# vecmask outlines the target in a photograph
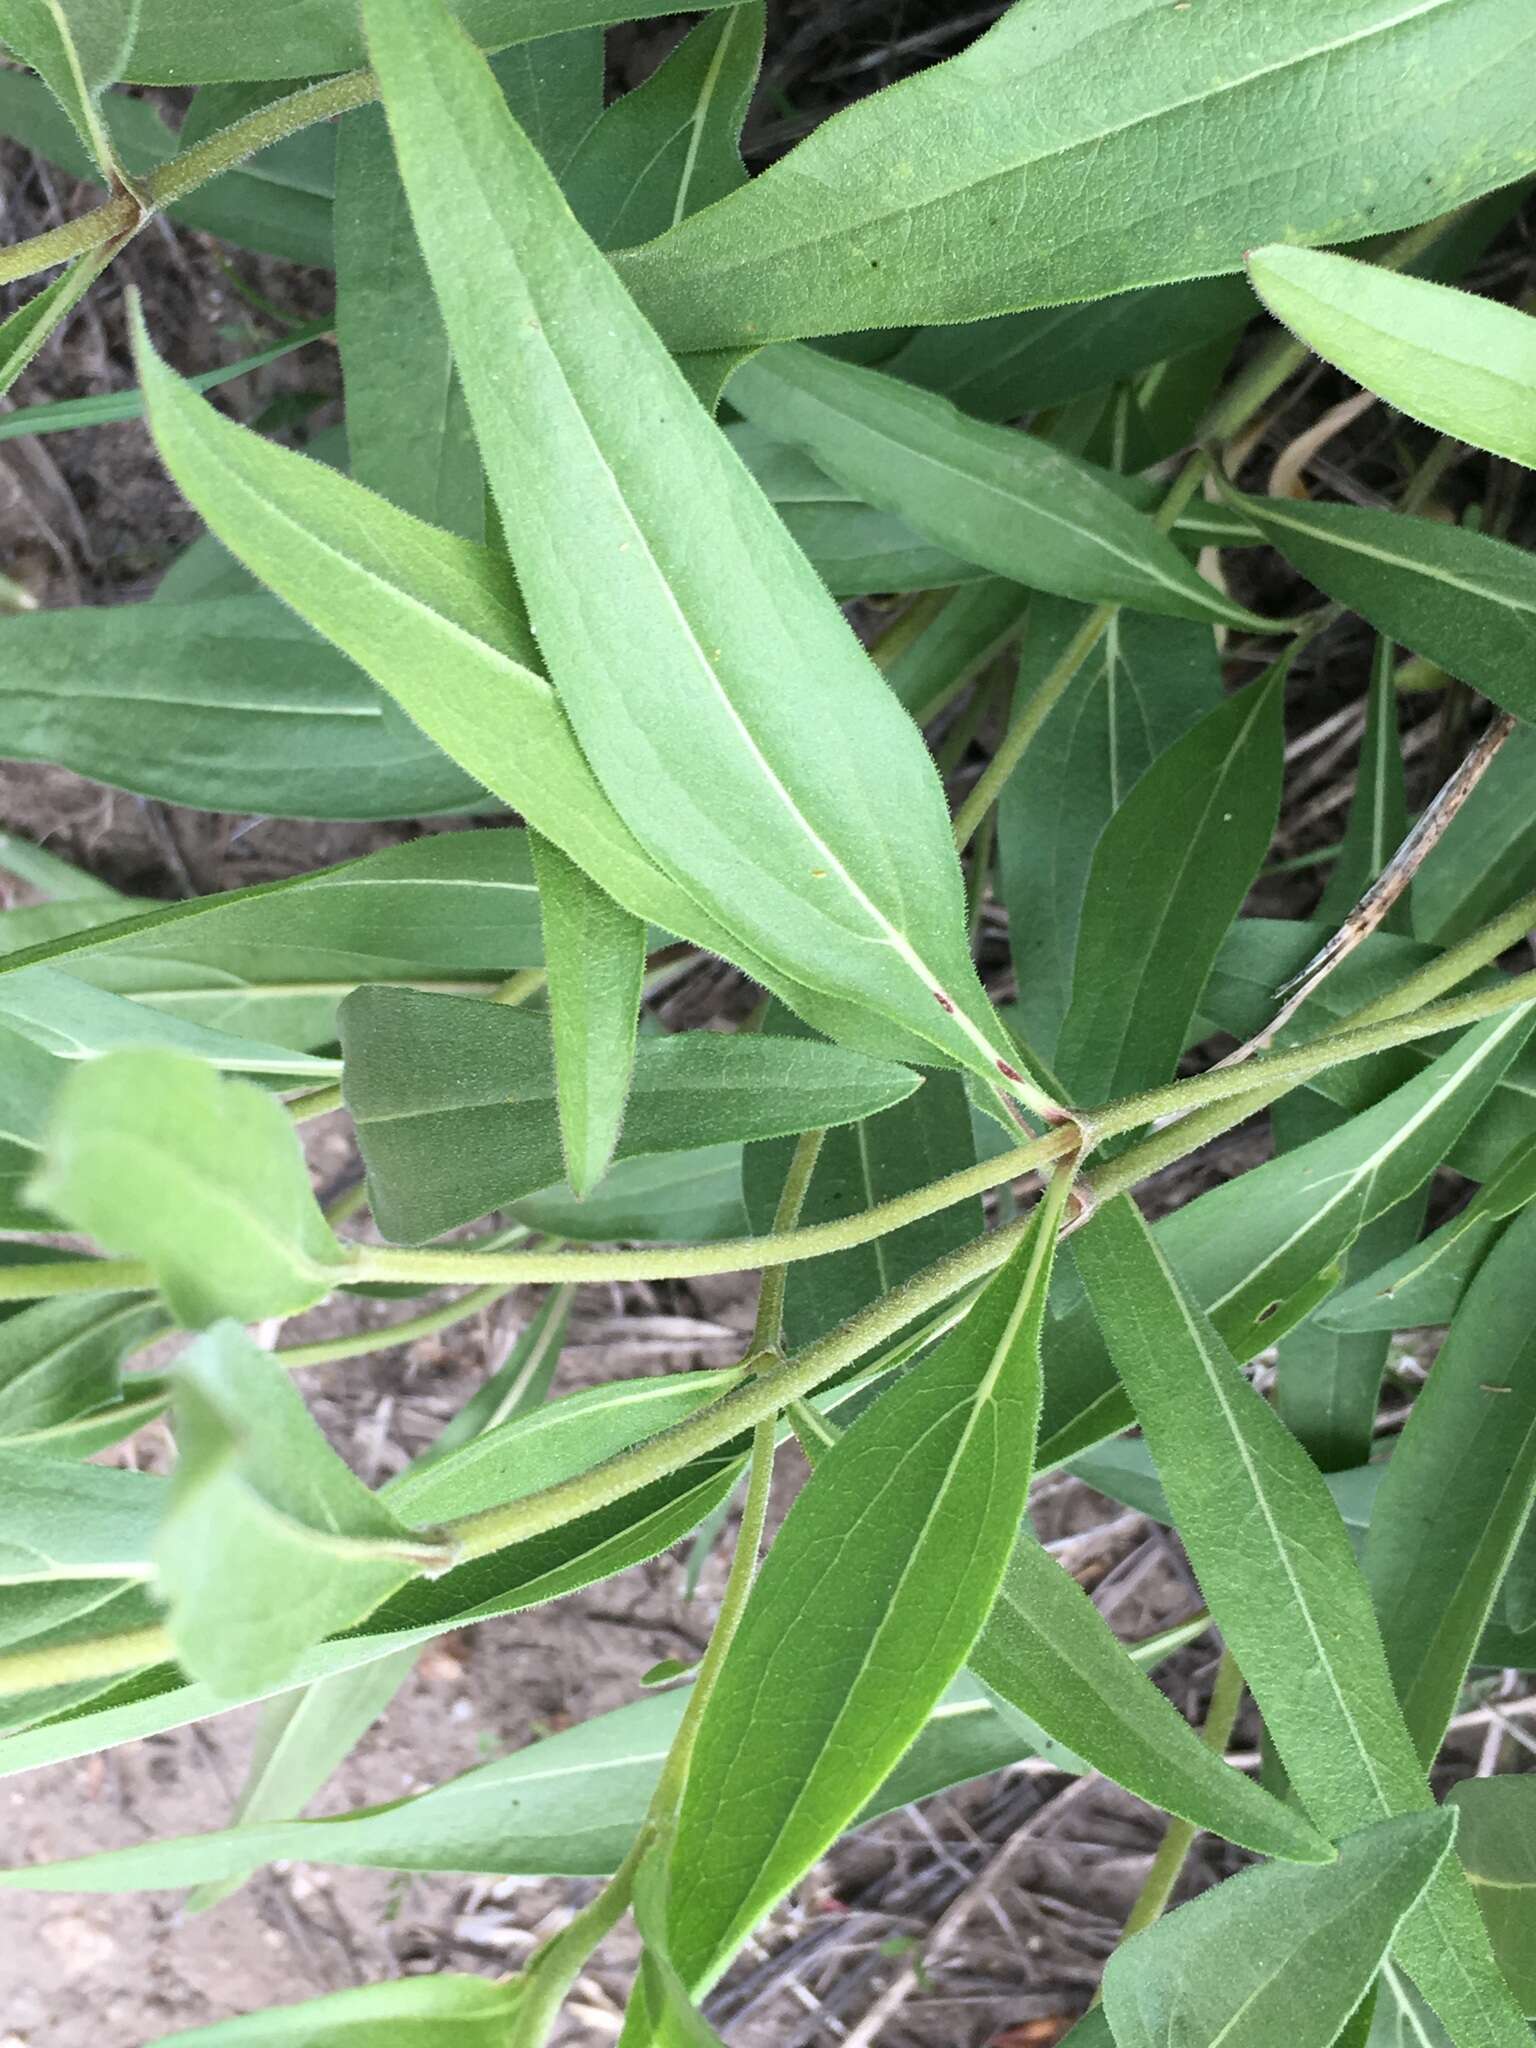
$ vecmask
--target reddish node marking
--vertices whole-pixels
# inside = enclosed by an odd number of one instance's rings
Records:
[[[1022,1074],[1007,1062],[999,1058],[996,1062],[997,1069],[1005,1078],[1013,1082],[1022,1083],[1024,1078]]]
[[[939,990],[932,991],[936,1000],[944,1011],[951,1015],[955,1014],[955,1004]]]

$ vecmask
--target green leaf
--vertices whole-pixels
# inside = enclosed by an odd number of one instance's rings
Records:
[[[1452,1788],[1448,1804],[1459,1813],[1458,1846],[1495,1949],[1525,2014],[1536,2018],[1536,1777],[1513,1776],[1468,1779]]]
[[[220,1324],[182,1354],[173,1373],[173,1409],[178,1455],[168,1505],[154,1541],[155,1568],[178,1660],[189,1675],[232,1699],[289,1678],[301,1653],[368,1614],[417,1570],[444,1568],[453,1552],[406,1525],[348,1469],[323,1438],[286,1372],[233,1324]]]
[[[297,1136],[280,1103],[247,1082],[221,1080],[211,1068],[182,1054],[145,1049],[112,1053],[75,1069],[59,1088],[33,1197],[71,1228],[85,1232],[112,1250],[147,1261],[175,1319],[193,1328],[228,1315],[249,1319],[295,1313],[321,1299],[334,1286],[342,1253],[314,1201]]]
[[[985,578],[954,593],[934,620],[885,668],[886,681],[898,699],[921,725],[986,667],[1033,615],[1031,593],[1000,579]]]
[[[595,247],[580,231],[484,68],[440,7],[370,0],[364,14],[400,163],[541,653],[599,785],[656,864],[756,955],[837,1002],[872,1011],[995,1082],[1011,1059],[969,959],[960,869],[935,764],[825,591]]]
[[[225,1071],[321,1081],[337,1077],[341,1070],[339,1061],[295,1052],[280,1045],[245,1039],[188,1019],[172,1017],[48,967],[36,967],[0,976],[0,1017],[7,1027],[65,1063],[79,1063],[125,1047],[150,1046],[183,1052]]]
[[[1057,306],[966,323],[923,328],[881,365],[890,374],[946,396],[966,412],[983,419],[1011,419],[1085,395],[1242,327],[1253,316],[1253,300],[1243,277],[1201,279],[1098,299],[1088,304]]]
[[[613,103],[589,131],[559,178],[575,217],[602,248],[613,248],[647,241],[747,182],[738,147],[741,129],[756,82],[764,37],[764,0],[743,0],[743,4],[715,11],[686,36],[643,84]]]
[[[1375,2012],[1366,2048],[1453,2048],[1450,2038],[1410,1985],[1389,1963],[1381,1973]]]
[[[113,244],[100,251],[80,257],[55,279],[0,322],[0,393],[6,392],[52,334],[67,317],[118,250]]]
[[[159,1380],[138,1380],[125,1388],[119,1372],[120,1360],[163,1326],[159,1310],[141,1298],[120,1294],[40,1301],[0,1320],[0,1445],[39,1457],[83,1457],[148,1419],[144,1409],[164,1405]]]
[[[136,1472],[34,1457],[24,1452],[0,1450],[0,1587],[66,1580],[147,1579],[152,1575],[149,1561],[157,1523],[165,1505],[166,1480]]]
[[[159,452],[185,494],[239,557],[367,671],[438,744],[635,914],[725,956],[785,999],[817,1028],[882,1056],[933,1058],[929,1041],[893,1027],[772,967],[657,867],[604,795],[549,685],[527,665],[536,654],[505,557],[437,531],[313,461],[264,441],[208,408],[153,357],[140,333],[137,360]]]
[[[994,1692],[1107,1777],[1162,1809],[1261,1853],[1314,1862],[1328,1861],[1332,1850],[1305,1820],[1213,1753],[1127,1654],[1086,1594],[1026,1530],[1014,1547],[995,1605],[968,1659],[970,1669]]]
[[[97,104],[103,89],[123,75],[135,37],[139,11],[138,0],[7,0],[3,22],[4,36],[16,56],[39,73],[65,111],[101,173],[116,181],[117,171],[110,142]]]
[[[1060,1203],[1046,1197],[1031,1231],[955,1332],[869,1408],[822,1456],[768,1555],[701,1721],[680,1810],[671,1861],[673,1954],[690,1988],[706,1981],[766,1910],[836,1839],[908,1747],[965,1659],[995,1597],[1027,1496],[1039,1395],[1039,1339]]]
[[[1319,1312],[1325,1326],[1346,1331],[1403,1329],[1450,1322],[1471,1281],[1482,1266],[1509,1216],[1536,1199],[1536,1134],[1523,1139],[1461,1211],[1431,1235],[1357,1281]]]
[[[528,1227],[545,1234],[607,1244],[615,1240],[701,1242],[750,1234],[752,1227],[743,1198],[743,1146],[729,1143],[701,1148],[618,1161],[591,1195],[580,1199],[564,1184],[540,1190],[510,1205],[509,1214]]]
[[[1362,264],[1342,255],[1275,245],[1255,250],[1247,259],[1248,275],[1269,309],[1316,352],[1395,407],[1440,432],[1536,468],[1536,320],[1510,306],[1447,286]]]
[[[498,830],[428,836],[314,873],[171,905],[122,905],[126,915],[114,916],[111,902],[0,916],[0,1003],[5,1003],[7,982],[52,965],[178,1020],[230,1032],[261,1031],[263,1039],[303,1047],[334,1039],[336,1002],[354,986],[371,981],[438,980],[491,986],[515,969],[540,963],[542,952],[537,895],[524,831]],[[34,944],[24,943],[42,924],[49,932]]]
[[[1529,802],[1531,779],[1536,770],[1536,732],[1517,726],[1426,859],[1412,887],[1414,929],[1419,936],[1445,946],[1459,941],[1536,885],[1536,820]]]
[[[167,2039],[183,2048],[375,2048],[382,2027],[400,2048],[504,2048],[521,1999],[516,1980],[498,1986],[481,1977],[442,1973],[427,1977],[410,1977],[374,1984],[185,2031]]]
[[[1316,913],[1317,922],[1342,925],[1366,891],[1387,866],[1407,834],[1409,825],[1402,754],[1398,733],[1397,700],[1394,677],[1395,648],[1388,639],[1377,642],[1370,679],[1365,729],[1344,837]],[[1411,886],[1388,913],[1382,928],[1391,932],[1410,932]]]
[[[606,1172],[618,1144],[635,1063],[637,1025],[645,973],[647,927],[611,899],[551,842],[531,833],[530,844],[539,891],[561,1141],[568,1181],[579,1199],[591,1193]]]
[[[898,378],[804,347],[781,347],[756,355],[730,379],[730,401],[752,421],[804,450],[837,480],[962,558],[1028,587],[1089,601],[1116,600],[1158,613],[1265,629],[1266,622],[1228,600],[1199,574],[1151,518],[1128,505],[1100,470],[1033,436],[965,417],[947,400],[902,383]]]
[[[372,1204],[381,1231],[397,1241],[421,1242],[556,1181],[563,1166],[549,1023],[542,1015],[482,1002],[399,989],[361,989],[343,1003],[340,1015],[346,1092],[369,1173]],[[920,1083],[914,1073],[811,1041],[698,1032],[640,1041],[618,1158],[775,1136],[853,1120],[903,1100]]]
[[[1125,612],[1116,614],[1078,678],[1048,716],[998,800],[998,850],[1019,996],[1013,1016],[1021,1035],[1044,1058],[1051,1061],[1071,998],[1074,959],[1088,895],[1091,863],[1102,833],[1147,769],[1222,700],[1220,671],[1212,634],[1196,624]],[[1037,599],[1031,610],[1017,687],[1021,701],[1048,674],[1083,620],[1082,610],[1065,602]]]
[[[976,1154],[963,1084],[955,1075],[934,1075],[896,1107],[826,1133],[801,1209],[800,1223],[810,1225],[848,1217],[975,1163]],[[979,1199],[956,1204],[849,1251],[795,1264],[788,1270],[784,1310],[785,1341],[791,1352],[803,1348],[937,1259],[979,1235],[985,1222]],[[753,1231],[770,1232],[793,1152],[792,1140],[750,1145],[744,1159],[743,1188]],[[770,1019],[770,1029],[782,1028],[782,1019]]]
[[[1117,2048],[1210,2048],[1240,2039],[1245,2048],[1329,2048],[1367,1991],[1402,1919],[1419,1900],[1450,1848],[1456,1829],[1454,1815],[1443,1809],[1388,1819],[1344,1838],[1331,1868],[1305,1871],[1278,1864],[1242,1872],[1132,1938],[1112,1955],[1103,1978],[1104,2005]]]
[[[1157,1464],[1202,1589],[1251,1689],[1291,1784],[1320,1828],[1333,1836],[1430,1805],[1429,1789],[1398,1706],[1365,1583],[1355,1564],[1347,1534],[1316,1467],[1238,1366],[1203,1313],[1186,1296],[1133,1204],[1122,1198],[1105,1205],[1077,1241],[1076,1262]],[[1491,1955],[1478,1938],[1472,1901],[1457,1865],[1446,1864],[1393,1946],[1453,2033],[1465,2024],[1467,2041],[1524,2046],[1525,2037]]]
[[[1224,701],[1153,762],[1102,831],[1089,868],[1073,970],[1072,996],[1053,1058],[1075,1099],[1096,1103],[1163,1082],[1172,1075],[1222,938],[1236,916],[1265,854],[1278,810],[1283,767],[1284,663],[1269,678]]]
[[[1366,507],[1245,498],[1234,501],[1281,553],[1327,596],[1357,612],[1378,630],[1475,686],[1502,707],[1529,721],[1536,713],[1536,563],[1526,551],[1470,529]]]
[[[231,1827],[247,1827],[296,1817],[387,1707],[414,1667],[418,1652],[412,1647],[313,1685],[280,1695],[266,1704],[257,1727],[245,1782],[233,1809]],[[239,1877],[199,1886],[187,1900],[188,1912],[206,1911],[239,1888]]]
[[[397,173],[384,115],[376,106],[357,110],[340,125],[335,208],[336,266],[336,332],[344,381],[348,467],[355,480],[433,525],[478,541],[484,530],[484,485],[469,419]]]
[[[429,742],[360,672],[272,598],[261,594],[210,598],[193,603],[74,608],[7,619],[0,641],[0,703],[6,753],[14,759],[49,761],[165,801],[283,816],[334,818],[389,818],[461,810],[489,802],[479,784]]]
[[[1526,1210],[1490,1253],[1461,1306],[1387,1468],[1368,1533],[1365,1568],[1404,1717],[1426,1766],[1439,1750],[1478,1641],[1536,1495],[1536,1210]]]
[[[602,116],[605,90],[605,39],[603,26],[594,24],[513,44],[496,57],[491,66],[509,106],[554,174],[562,179],[583,139]]]
[[[1527,173],[1531,160],[1523,70],[1533,29],[1522,0],[1379,0],[1314,0],[1217,21],[1174,15],[1158,0],[1090,0],[1070,10],[1013,9],[960,55],[846,108],[742,191],[624,260],[622,273],[673,347],[706,348],[917,322],[952,322],[1238,269],[1244,250],[1275,239],[1323,244],[1413,225]]]
[[[177,84],[207,81],[305,77],[357,67],[366,61],[361,28],[350,9],[337,9],[333,0],[290,0],[277,21],[237,0],[142,0],[140,24],[127,74],[135,82]],[[452,0],[452,12],[469,36],[486,48],[496,49],[552,37],[570,31],[637,18],[633,0]],[[663,15],[734,5],[736,0],[692,0],[686,11],[679,0],[645,0],[644,16]]]

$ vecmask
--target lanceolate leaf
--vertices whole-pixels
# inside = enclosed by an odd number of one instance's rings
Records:
[[[1038,1344],[1060,1203],[1046,1197],[1032,1230],[956,1331],[865,1412],[823,1455],[771,1550],[699,1727],[672,1852],[671,1950],[690,1987],[708,1979],[757,1920],[838,1836],[901,1756],[962,1664],[996,1593],[1027,1495],[1039,1394]]]
[[[8,0],[0,26],[13,52],[41,75],[69,117],[101,172],[111,175],[114,169],[112,148],[97,105],[102,90],[122,75],[134,40],[139,13],[138,0]]]
[[[1404,1716],[1425,1764],[1434,1759],[1457,1701],[1471,1659],[1536,1493],[1536,1212],[1530,1208],[1511,1225],[1474,1280],[1387,1467],[1368,1534],[1365,1567]]]
[[[1109,1203],[1078,1240],[1077,1263],[1163,1480],[1201,1586],[1264,1715],[1266,1728],[1305,1807],[1322,1830],[1334,1836],[1431,1805],[1427,1782],[1397,1704],[1367,1592],[1336,1509],[1316,1469],[1183,1291],[1130,1201]],[[1525,2031],[1475,1923],[1475,1910],[1458,1866],[1448,1863],[1399,1932],[1394,1948],[1450,2029],[1486,2043],[1523,2043]]]
[[[1094,851],[1103,831],[1150,765],[1221,701],[1220,671],[1212,633],[1195,623],[1121,612],[1113,619],[1083,672],[1048,716],[998,801],[998,843],[1002,884],[1018,986],[1016,1016],[1021,1034],[1041,1056],[1051,1061],[1071,996],[1073,966]],[[1081,607],[1037,598],[1030,613],[1017,687],[1021,700],[1047,674],[1082,621]],[[1122,871],[1115,882],[1116,900],[1126,878]]]
[[[1239,503],[1269,541],[1328,596],[1360,613],[1370,624],[1474,686],[1506,710],[1531,721],[1536,714],[1536,566],[1528,552],[1474,530],[1365,507],[1244,498]]]
[[[1536,1778],[1522,1775],[1466,1780],[1452,1789],[1449,1803],[1459,1815],[1458,1846],[1496,1951],[1525,2014],[1536,2018]]]
[[[1342,255],[1274,245],[1256,250],[1247,258],[1249,275],[1267,306],[1313,349],[1391,404],[1441,432],[1536,468],[1536,320],[1512,307],[1458,289],[1362,264]]]
[[[960,321],[1239,268],[1244,250],[1277,238],[1321,244],[1409,226],[1524,174],[1531,164],[1522,69],[1535,31],[1520,0],[1349,0],[1321,0],[1196,22],[1152,0],[1094,0],[1070,10],[1013,9],[958,57],[844,110],[745,189],[626,260],[622,272],[672,346],[701,348],[918,322]]]
[[[1166,1080],[1173,1072],[1215,955],[1258,870],[1274,827],[1282,773],[1284,665],[1274,674],[1221,704],[1152,764],[1104,829],[1090,865],[1074,964],[1071,1005],[1062,1024],[1053,1060],[1075,1101],[1102,1102]]]
[[[1536,769],[1536,732],[1522,725],[1512,733],[1439,842],[1428,855],[1412,889],[1414,931],[1418,936],[1444,946],[1458,941],[1536,885],[1536,817],[1528,800],[1532,776]]]
[[[119,1360],[163,1325],[158,1308],[134,1296],[110,1295],[40,1301],[0,1320],[0,1445],[43,1456],[83,1457],[132,1427],[143,1413],[133,1400],[158,1389],[159,1382],[147,1382],[126,1393],[119,1375]]]
[[[1265,622],[1232,603],[1203,579],[1149,517],[1126,504],[1102,472],[1036,437],[964,417],[946,399],[914,389],[897,378],[802,347],[780,347],[754,357],[730,380],[730,401],[760,426],[805,449],[820,466],[863,496],[965,559],[1027,586],[1089,601],[1118,600],[1156,613],[1264,628]]]
[[[67,609],[8,619],[0,639],[0,748],[12,758],[53,762],[148,796],[208,808],[318,818],[392,818],[469,809],[490,803],[480,784],[430,742],[348,661],[269,595],[213,597],[192,603]]]
[[[445,751],[572,858],[617,901],[650,922],[723,954],[782,997],[819,1030],[887,1057],[933,1057],[932,1039],[897,1027],[774,968],[656,865],[602,791],[552,690],[531,665],[536,653],[507,563],[501,556],[431,528],[331,470],[253,435],[198,401],[140,342],[140,375],[159,451],[182,489],[241,559],[366,670]],[[498,95],[495,116],[508,119]]]
[[[322,1080],[339,1074],[339,1062],[211,1029],[193,1020],[167,1016],[148,1006],[92,986],[68,974],[46,967],[36,967],[0,977],[0,1016],[7,1026],[65,1063],[84,1061],[124,1047],[153,1046],[185,1052],[225,1071]]]
[[[549,1024],[543,1016],[486,1002],[375,988],[346,999],[340,1015],[347,1095],[368,1167],[374,1212],[382,1231],[398,1240],[418,1242],[558,1181],[563,1167]],[[722,1142],[762,1138],[849,1121],[901,1102],[919,1083],[914,1074],[835,1047],[796,1039],[697,1032],[641,1041],[617,1156],[624,1159]]]
[[[52,334],[74,308],[117,251],[110,246],[99,253],[78,258],[67,270],[0,322],[0,393],[6,392]]]
[[[1396,649],[1388,639],[1377,642],[1371,673],[1365,731],[1360,750],[1355,788],[1342,843],[1316,914],[1319,922],[1341,924],[1390,861],[1409,830],[1403,760],[1398,734],[1395,670]],[[1411,930],[1409,888],[1388,913],[1382,928],[1398,933]]]
[[[743,0],[741,4],[718,9],[695,28],[644,83],[612,104],[589,132],[559,178],[575,217],[601,247],[614,248],[647,241],[747,182],[739,148],[741,128],[756,80],[764,33],[763,0]]]
[[[480,1977],[446,1973],[373,1984],[187,2031],[172,2037],[186,2048],[371,2048],[383,2032],[402,2048],[504,2048],[520,2002],[516,1981],[499,1985]]]
[[[1015,1546],[996,1602],[968,1659],[969,1668],[990,1688],[1095,1768],[1151,1803],[1262,1853],[1308,1861],[1327,1861],[1327,1844],[1303,1819],[1214,1755],[1131,1659],[1084,1592],[1026,1530]]]
[[[604,793],[658,865],[755,953],[824,994],[874,1011],[997,1083],[1011,1074],[1011,1057],[976,979],[965,938],[961,878],[934,763],[820,584],[596,249],[579,230],[483,67],[440,7],[370,0],[365,16],[404,179],[458,360],[517,574],[562,704]]]
[[[529,835],[539,887],[561,1138],[569,1183],[579,1198],[589,1194],[605,1172],[617,1145],[634,1066],[637,1022],[645,969],[646,925],[618,906],[550,841]]]
[[[1276,1865],[1240,1873],[1118,1948],[1104,1973],[1104,2002],[1117,2048],[1210,2048],[1239,2039],[1245,2048],[1329,2048],[1368,1989],[1402,1919],[1413,1908],[1449,1850],[1456,1831],[1453,1815],[1443,1809],[1386,1820],[1346,1837],[1331,1868],[1312,1872]]]
[[[430,523],[478,541],[484,529],[484,485],[467,413],[399,180],[383,113],[375,107],[356,110],[340,127],[335,205],[337,330],[345,390],[348,467],[354,479]]]

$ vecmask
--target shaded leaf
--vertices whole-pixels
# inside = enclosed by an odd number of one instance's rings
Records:
[[[637,1024],[645,973],[647,928],[607,895],[553,844],[532,833],[530,843],[539,892],[560,1135],[568,1182],[578,1197],[586,1197],[603,1177],[618,1143],[635,1062]]]
[[[754,422],[807,451],[819,466],[867,499],[966,560],[1028,587],[1091,601],[1118,600],[1157,613],[1264,628],[1265,622],[1233,603],[1198,575],[1170,538],[1115,490],[1103,472],[1036,437],[965,417],[946,400],[902,383],[898,378],[804,347],[778,347],[755,356],[730,379],[730,401]]]
[[[116,177],[111,144],[97,104],[101,93],[124,73],[138,24],[138,0],[7,0],[2,24],[5,38],[15,55],[38,72],[61,105],[101,172]]]
[[[1536,320],[1512,307],[1447,286],[1373,267],[1338,254],[1274,245],[1254,250],[1247,259],[1248,275],[1269,309],[1320,355],[1397,408],[1438,431],[1536,468]]]
[[[0,322],[0,393],[6,392],[52,334],[61,325],[117,251],[115,245],[109,245],[101,251],[80,257],[66,270]]]
[[[109,1053],[70,1072],[54,1098],[43,1163],[34,1183],[34,1198],[71,1228],[88,1233],[110,1249],[148,1262],[176,1320],[194,1328],[229,1314],[246,1319],[297,1312],[322,1298],[335,1284],[343,1254],[316,1205],[294,1128],[279,1102],[245,1081],[225,1081],[203,1063],[177,1053],[138,1050]]]
[[[164,1508],[169,1482],[143,1473],[34,1457],[8,1448],[0,1453],[0,1586],[11,1587],[34,1582],[151,1578],[150,1558],[157,1523]]]
[[[1131,1939],[1111,1957],[1104,1976],[1104,2003],[1117,2048],[1206,2048],[1240,2038],[1246,2048],[1329,2048],[1367,1991],[1400,1923],[1424,1892],[1456,1834],[1454,1816],[1442,1809],[1389,1819],[1344,1838],[1331,1868],[1305,1871],[1278,1864],[1238,1874]]]
[[[548,1022],[538,1015],[485,1003],[402,990],[359,990],[341,1006],[346,1093],[368,1169],[372,1204],[380,1229],[394,1240],[419,1242],[550,1185],[563,1166]],[[618,1154],[619,1159],[789,1133],[852,1120],[899,1102],[919,1084],[912,1072],[813,1041],[698,1032],[640,1042]]]
[[[80,1458],[129,1433],[164,1401],[160,1381],[144,1379],[125,1385],[118,1370],[123,1357],[163,1326],[163,1316],[154,1304],[122,1294],[38,1301],[0,1320],[0,1444],[38,1456]]]
[[[1466,1779],[1451,1789],[1448,1805],[1459,1814],[1458,1846],[1495,1949],[1526,2015],[1536,2018],[1536,1778],[1523,1776]]]
[[[498,1986],[481,1977],[442,1973],[427,1977],[407,1977],[335,1993],[312,2000],[177,2033],[166,2040],[186,2048],[374,2048],[381,2024],[402,2048],[504,2048],[520,2000],[516,1981]]]

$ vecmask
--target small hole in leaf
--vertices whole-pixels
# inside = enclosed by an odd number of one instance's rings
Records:
[[[1278,1300],[1270,1303],[1257,1313],[1255,1320],[1257,1324],[1262,1324],[1273,1318],[1279,1311],[1281,1304]]]

